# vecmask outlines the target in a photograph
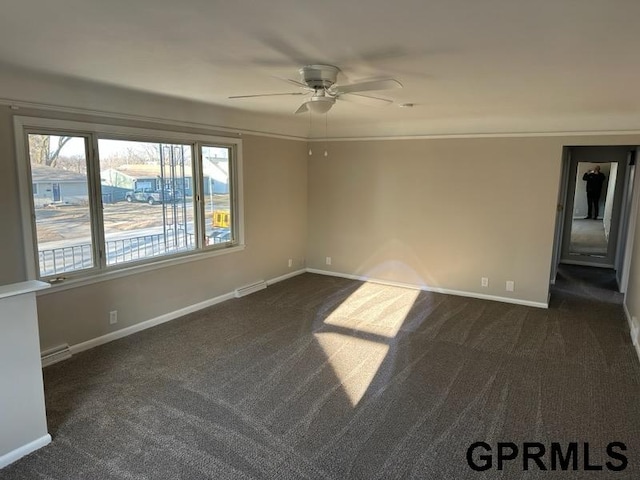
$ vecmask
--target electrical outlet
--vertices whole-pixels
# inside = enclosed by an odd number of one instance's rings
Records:
[[[293,259],[288,259],[288,266],[290,269],[293,265]]]
[[[506,281],[506,291],[514,292],[514,281]]]
[[[331,265],[332,263],[332,258],[328,256],[326,258],[326,265]]]
[[[484,287],[488,287],[489,285],[489,281],[488,277],[482,277],[481,280],[481,286]]]
[[[118,321],[118,314],[117,310],[116,310],[109,312],[109,321],[110,325],[113,325],[117,323]]]

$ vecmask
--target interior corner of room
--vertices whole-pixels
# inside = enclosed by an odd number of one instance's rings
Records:
[[[65,360],[81,352],[221,303],[254,293],[292,277],[310,273],[548,310],[553,286],[564,264],[613,274],[635,349],[640,357],[640,236],[639,229],[640,177],[635,170],[640,131],[630,128],[623,114],[611,118],[614,128],[609,130],[606,116],[573,129],[569,114],[544,131],[544,116],[533,127],[506,110],[475,131],[472,122],[447,130],[446,114],[432,119],[424,133],[408,113],[406,133],[401,120],[375,122],[370,114],[346,115],[325,111],[350,90],[332,88],[335,78],[330,78],[328,87],[309,86],[308,67],[332,67],[314,64],[301,67],[302,80],[284,80],[312,95],[295,116],[260,107],[253,110],[124,85],[30,69],[9,63],[0,73],[0,220],[0,286],[0,390],[11,388],[17,377],[36,378],[12,402],[0,405],[16,415],[6,434],[0,431],[0,468],[50,442],[42,397],[41,367]],[[86,209],[63,225],[77,230],[81,215],[94,215],[103,220],[106,186],[121,197],[111,203],[136,209],[136,221],[149,220],[156,213],[166,225],[167,217],[195,246],[163,261],[133,261],[109,268],[108,260],[91,260],[96,275],[62,274],[38,268],[38,232],[33,208],[44,214],[59,213],[73,205]],[[201,166],[181,175],[182,203],[167,199],[181,190],[167,187],[163,171],[141,161],[101,170],[98,133],[109,130],[113,141],[159,143],[154,135],[165,134],[179,146],[194,148],[181,167]],[[71,154],[96,158],[96,166],[87,161],[82,172],[65,170],[66,179],[49,183],[34,181],[34,167],[29,165],[29,135],[49,135],[57,121],[84,142]],[[61,183],[70,197],[75,175],[91,178],[86,196],[94,200],[65,201]],[[96,242],[91,254],[102,257],[109,232],[90,222],[83,227]],[[226,200],[225,211],[209,209],[208,196],[228,194],[234,180],[237,196]],[[226,165],[207,161],[203,148],[227,149]],[[597,196],[587,188],[587,177],[597,171],[604,177]],[[214,229],[215,215],[236,211],[230,224]],[[129,182],[126,187],[104,180],[107,169]],[[113,214],[114,230],[127,221]],[[414,106],[400,94],[404,111]],[[49,249],[62,251],[53,235]],[[513,120],[514,131],[499,129]],[[39,195],[47,200],[35,205],[33,199]],[[240,163],[228,160],[239,151]],[[374,82],[401,83],[391,78]],[[147,171],[150,180],[134,169]],[[214,249],[218,237],[224,245]]]

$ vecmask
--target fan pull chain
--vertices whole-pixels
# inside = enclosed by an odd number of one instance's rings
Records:
[[[328,155],[327,147],[328,127],[328,112],[325,112],[325,143],[324,156],[327,157]]]
[[[311,138],[312,134],[312,113],[310,108],[309,111],[309,132],[308,137]],[[312,156],[313,153],[311,148],[311,144],[309,142],[309,146],[308,155],[311,156]]]

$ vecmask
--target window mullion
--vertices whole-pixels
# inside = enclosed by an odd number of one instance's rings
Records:
[[[92,232],[95,258],[98,268],[102,270],[106,268],[106,247],[103,218],[103,202],[101,188],[101,177],[98,144],[98,136],[92,133],[89,137],[88,153],[87,152],[90,189],[91,193],[90,203],[92,222]]]
[[[229,177],[230,201],[231,221],[232,223],[231,228],[232,236],[231,240],[234,242],[238,242],[239,228],[238,213],[239,207],[237,201],[238,181],[237,158],[237,149],[235,145],[229,148],[230,155],[229,156]]]
[[[203,191],[202,156],[202,144],[197,143],[193,145],[193,158],[192,167],[194,211],[194,225],[196,244],[196,249],[201,249],[206,246],[205,237],[206,233],[204,212]]]
[[[241,179],[241,141],[235,139],[50,119],[15,117],[14,122],[25,246],[33,245],[25,254],[29,275],[54,282],[125,268],[130,264],[142,267],[169,257],[179,257],[238,245],[242,237],[241,205],[239,183]],[[170,171],[157,151],[157,142],[171,147]],[[107,237],[114,247],[108,255]],[[44,162],[43,152],[51,156]]]

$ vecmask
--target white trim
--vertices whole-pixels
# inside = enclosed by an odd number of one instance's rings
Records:
[[[45,282],[34,280],[31,280],[22,282],[0,286],[0,299],[24,294],[31,293],[41,290],[50,288],[50,284]]]
[[[307,269],[300,269],[274,278],[266,281],[266,282],[268,286],[299,275],[307,272]]]
[[[235,150],[235,169],[232,169],[233,164],[229,158],[229,164],[230,170],[235,170],[235,175],[230,178],[234,182],[233,187],[236,193],[231,197],[231,201],[235,203],[235,211],[236,219],[231,220],[235,222],[238,246],[245,246],[245,213],[244,209],[245,205],[244,200],[244,164],[243,143],[240,141],[234,144]],[[201,164],[199,175],[203,174]],[[204,212],[202,228],[204,228],[204,217],[206,214]],[[199,157],[201,152],[197,152]]]
[[[179,309],[122,329],[81,343],[70,346],[69,349],[72,355],[110,342],[167,322],[183,316],[228,300],[235,298],[235,292],[233,291],[202,302]],[[286,279],[305,273],[306,269],[301,269],[266,281],[266,285],[271,285]]]
[[[639,360],[640,360],[640,343],[637,330],[640,326],[636,326],[633,321],[633,317],[630,313],[626,304],[626,302],[623,302],[623,308],[629,327],[631,340]]]
[[[461,296],[541,308],[548,308],[548,303],[530,301],[505,297],[494,296],[456,290],[437,288],[397,282],[393,282],[361,276],[321,270],[310,268],[304,268],[264,281],[269,286],[307,272],[324,275],[333,276],[387,285]],[[228,300],[235,298],[235,289],[234,291],[159,316],[128,327],[69,347],[72,355],[93,348],[147,329]]]
[[[619,287],[621,292],[625,294],[625,299],[628,286],[631,267],[631,262],[633,255],[633,246],[635,238],[635,234],[637,223],[638,210],[640,201],[640,163],[640,148],[636,147],[636,163],[634,173],[634,180],[632,188],[632,194],[631,207],[628,215],[627,236],[624,251],[624,257],[622,265],[622,273]]]
[[[85,277],[70,278],[59,283],[50,284],[52,288],[45,290],[37,291],[37,296],[55,293],[70,289],[89,285],[128,276],[195,261],[201,261],[207,258],[242,251],[245,249],[245,245],[236,245],[236,246],[214,250],[197,252],[181,256],[167,258],[163,260],[158,260],[148,263],[140,264],[99,273]]]
[[[18,189],[23,242],[25,249],[24,260],[27,278],[29,280],[37,280],[37,275],[36,254],[35,249],[37,248],[33,232],[33,221],[31,215],[31,193],[29,189],[33,182],[29,175],[28,156],[24,128],[18,125],[14,117],[14,142],[16,150],[16,155],[14,162],[16,165],[18,177]]]
[[[234,292],[224,294],[202,302],[170,312],[111,333],[77,344],[70,346],[70,350],[72,355],[110,342],[133,334],[175,319],[194,312],[234,298]]]
[[[56,112],[95,116],[107,119],[125,120],[143,122],[150,122],[162,125],[176,126],[202,129],[213,130],[212,134],[229,135],[233,135],[237,138],[244,134],[265,137],[285,139],[299,141],[307,141],[307,137],[273,133],[247,129],[226,127],[213,124],[167,119],[169,118],[130,114],[125,114],[107,111],[88,109],[51,104],[14,100],[4,98],[0,98],[0,105],[7,105],[13,110],[18,111],[22,108],[33,109]]]
[[[50,129],[76,132],[80,134],[87,133],[112,136],[116,138],[145,139],[151,141],[165,141],[174,140],[180,142],[196,142],[230,144],[236,145],[241,144],[242,140],[238,135],[231,136],[203,134],[135,127],[108,124],[93,122],[88,122],[29,116],[14,116],[14,125],[23,130],[27,128],[46,128]]]
[[[55,284],[56,288],[50,289],[55,292],[76,286],[89,284],[155,269],[237,251],[244,249],[244,236],[243,139],[236,137],[227,137],[143,128],[120,126],[89,122],[83,122],[28,116],[15,116],[13,120],[16,149],[16,159],[19,181],[19,196],[22,221],[23,242],[26,247],[24,259],[28,280],[34,280],[38,277],[36,245],[35,240],[30,187],[32,183],[29,174],[29,162],[25,134],[25,130],[32,128],[45,128],[77,133],[81,135],[109,136],[115,138],[127,138],[151,141],[169,141],[232,146],[235,152],[234,161],[236,176],[234,187],[237,244],[227,247],[217,249],[209,248],[193,250],[185,253],[174,254],[148,259],[134,265],[110,266],[105,269],[94,267],[88,270],[69,272],[67,279]],[[91,226],[96,229],[95,222],[100,219],[94,219]]]
[[[472,292],[419,285],[383,280],[369,277],[322,270],[310,268],[305,269],[310,273],[332,276],[380,284],[405,288],[415,289],[432,292],[472,298],[495,301],[505,303],[521,305],[539,308],[548,308],[548,302],[536,302],[514,298],[496,296]]]
[[[51,443],[51,436],[47,434],[14,450],[0,457],[0,469],[5,467],[25,456]]]
[[[228,127],[205,123],[176,120],[167,118],[133,114],[126,114],[94,109],[74,107],[4,98],[0,98],[0,105],[7,105],[13,110],[18,111],[22,108],[74,114],[95,116],[107,119],[125,120],[156,123],[162,125],[178,126],[214,130],[223,135],[250,135],[307,142],[393,140],[432,139],[494,138],[583,136],[640,135],[640,130],[602,130],[541,132],[509,132],[475,133],[471,132],[454,134],[427,134],[384,136],[369,136],[314,138],[288,134],[280,134],[256,130]]]
[[[423,134],[409,135],[387,136],[373,136],[308,138],[307,141],[313,143],[330,141],[335,142],[370,141],[407,140],[436,139],[455,139],[478,138],[520,138],[582,136],[613,136],[640,135],[640,130],[628,130],[612,131],[608,130],[602,131],[595,130],[593,131],[569,131],[545,132],[479,133],[439,134]]]
[[[630,329],[631,331],[632,325],[632,317],[625,302],[623,302],[623,309]]]

